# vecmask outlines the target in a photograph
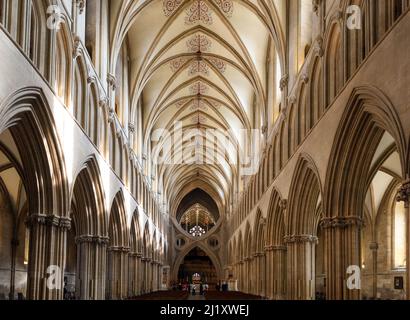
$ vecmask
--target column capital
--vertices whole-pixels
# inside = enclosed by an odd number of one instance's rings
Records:
[[[289,235],[291,236],[287,236],[283,239],[286,244],[300,243],[309,243],[316,244],[318,243],[318,239],[316,236],[310,235]]]
[[[285,75],[284,74],[280,80],[280,88],[282,92],[288,85],[289,77],[289,76],[290,75],[286,74]]]
[[[115,91],[117,87],[117,81],[115,75],[109,74],[107,76],[107,81],[109,88],[113,91]]]
[[[312,4],[313,8],[312,7],[313,12],[317,15],[319,11],[319,7],[321,2],[321,0],[312,0]]]
[[[55,215],[35,214],[31,214],[26,218],[25,222],[28,227],[30,227],[36,224],[39,225],[53,226],[58,228],[70,230],[71,228],[71,219],[67,217],[63,217]]]
[[[135,132],[135,126],[134,124],[130,122],[128,125],[129,132],[132,134],[136,133]]]
[[[129,253],[130,252],[130,248],[129,247],[121,246],[112,246],[108,248],[108,251],[113,252],[125,253]]]
[[[142,254],[137,252],[130,252],[129,255],[131,257],[137,258],[141,258],[142,256]]]
[[[283,210],[286,210],[288,205],[288,201],[285,199],[283,199],[279,201],[279,208]]]
[[[320,227],[323,229],[338,228],[342,229],[351,226],[356,226],[360,228],[364,227],[364,223],[363,219],[357,216],[340,216],[338,217],[327,217],[322,219],[320,223]]]
[[[396,199],[399,202],[404,202],[406,207],[410,206],[409,205],[410,199],[410,179],[407,179],[402,185],[398,191],[398,193]]]
[[[286,246],[276,245],[269,245],[271,246],[266,246],[265,249],[266,252],[281,251],[287,251],[287,247]]]
[[[254,255],[255,258],[262,257],[263,257],[267,254],[264,252],[256,252]]]
[[[78,8],[79,12],[79,14],[82,14],[84,12],[86,5],[86,0],[76,0],[76,4]]]
[[[109,239],[108,237],[98,236],[86,235],[77,236],[75,240],[76,244],[91,243],[93,243],[102,245],[106,245],[109,243]]]

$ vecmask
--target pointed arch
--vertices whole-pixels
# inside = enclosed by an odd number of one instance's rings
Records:
[[[323,191],[317,168],[312,158],[307,154],[301,154],[298,160],[290,188],[289,199],[289,205],[287,221],[287,236],[300,235],[307,235],[316,236],[320,220],[320,217],[317,216],[317,207],[319,202],[322,197]]]
[[[138,209],[134,211],[133,217],[131,222],[130,233],[130,249],[132,253],[141,254],[142,254],[142,241],[140,223],[140,219]]]
[[[268,210],[267,221],[267,233],[266,238],[269,246],[284,246],[285,228],[285,224],[284,205],[282,197],[277,189],[273,189],[270,199]]]
[[[33,214],[44,214],[54,215],[57,211],[63,216],[67,216],[69,197],[65,165],[51,109],[41,88],[29,87],[17,91],[4,100],[0,108],[0,132],[10,130],[21,155],[29,200],[29,211]]]
[[[326,179],[325,213],[342,216],[353,215],[363,217],[363,205],[367,189],[368,173],[376,150],[385,132],[389,132],[395,143],[400,157],[403,179],[406,179],[406,158],[405,154],[406,146],[406,140],[399,117],[389,99],[378,89],[374,87],[367,86],[356,88],[352,93],[338,129],[330,158]]]
[[[73,115],[76,119],[81,127],[85,130],[87,129],[86,127],[88,114],[86,106],[87,106],[87,82],[88,74],[87,65],[84,57],[82,54],[82,50],[78,56],[74,60],[74,67],[73,84],[71,104],[72,112]]]
[[[339,92],[343,85],[343,61],[342,44],[341,23],[337,20],[336,20],[330,24],[328,31],[325,38],[326,39],[325,54],[325,71],[326,77],[325,81],[326,85],[326,106],[328,107],[333,101]]]
[[[109,226],[109,235],[111,246],[120,247],[124,247],[124,248],[128,247],[129,243],[128,236],[126,211],[124,206],[125,202],[124,197],[122,190],[120,190],[115,197],[111,206],[109,221],[110,221]]]
[[[265,221],[261,211],[258,207],[256,217],[253,228],[254,239],[253,244],[252,252],[255,254],[261,254],[264,252],[265,248],[265,240],[266,242],[265,233]]]
[[[223,279],[223,273],[222,266],[216,254],[210,250],[209,249],[208,247],[201,243],[192,243],[192,244],[188,246],[180,253],[173,266],[172,278],[174,279],[178,279],[178,271],[184,259],[190,252],[196,248],[198,248],[203,251],[205,252],[212,262],[217,272],[218,277],[219,279]]]
[[[60,24],[60,27],[56,34],[56,47],[55,66],[54,85],[54,89],[57,94],[63,101],[67,107],[71,100],[70,95],[71,72],[73,45],[73,40],[65,16],[62,16],[62,20]]]
[[[73,214],[73,219],[76,226],[77,236],[85,235],[102,236],[107,236],[107,225],[106,221],[107,213],[105,206],[105,196],[103,186],[102,188],[101,174],[98,163],[94,155],[92,155],[86,160],[76,176],[71,193],[71,207]]]

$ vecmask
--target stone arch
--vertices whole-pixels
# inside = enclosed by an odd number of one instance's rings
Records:
[[[193,243],[188,246],[180,253],[175,261],[175,262],[172,269],[172,278],[174,279],[178,279],[178,272],[179,268],[187,254],[189,254],[193,249],[198,248],[205,252],[208,256],[212,262],[217,272],[217,274],[219,279],[223,279],[223,271],[222,266],[217,256],[203,244],[201,243]]]
[[[286,247],[284,242],[286,233],[285,220],[286,206],[287,202],[282,197],[279,191],[275,187],[272,192],[268,209],[266,232],[266,240],[267,244],[266,249],[266,268],[271,271],[267,273],[265,296],[269,297],[270,299],[281,300],[285,298],[286,290]]]
[[[73,45],[73,41],[70,30],[69,30],[67,18],[63,15],[61,18],[60,28],[56,34],[56,49],[55,64],[54,85],[54,89],[57,94],[63,101],[65,105],[69,104],[71,92],[70,91],[71,76],[71,72]]]
[[[87,105],[87,84],[88,72],[87,65],[85,59],[81,50],[80,50],[74,60],[73,82],[72,97],[71,101],[72,113],[75,118],[83,129],[87,131],[87,125],[88,111],[86,107]]]
[[[120,190],[115,197],[112,204],[109,220],[109,245],[108,252],[107,275],[107,299],[122,299],[126,297],[128,292],[128,278],[127,280],[128,270],[127,257],[130,250],[129,245],[129,234],[127,226],[127,222],[126,211],[124,206],[125,202],[122,190]]]
[[[310,116],[311,106],[309,102],[308,104],[307,97],[307,84],[306,86],[307,79],[303,79],[298,93],[297,104],[297,128],[292,128],[297,131],[297,135],[296,139],[297,143],[296,148],[301,144],[307,134],[309,130],[309,126],[308,117]]]
[[[49,33],[46,32],[47,19],[46,14],[46,10],[49,1],[40,0],[31,2],[31,5],[27,12],[30,16],[22,16],[21,18],[30,22],[30,26],[29,27],[26,35],[27,39],[22,38],[20,41],[26,41],[22,44],[22,48],[26,50],[27,54],[33,63],[43,75],[45,74],[46,64],[46,52],[45,52],[47,41],[49,41]]]
[[[23,177],[24,183],[28,197],[28,205],[30,233],[30,258],[28,262],[28,274],[27,297],[33,299],[61,298],[62,294],[43,287],[39,284],[46,275],[46,270],[49,265],[62,265],[64,254],[64,247],[55,244],[61,232],[62,236],[69,226],[68,213],[68,189],[65,166],[50,106],[42,90],[34,87],[30,87],[17,91],[4,100],[0,108],[0,133],[9,131],[19,152],[24,172]],[[40,248],[36,245],[40,238],[44,240],[45,247]],[[55,255],[47,255],[46,252],[55,252]]]
[[[97,161],[93,154],[84,163],[74,181],[71,193],[70,211],[72,223],[70,231],[67,234],[67,239],[66,244],[67,256],[64,270],[67,294],[74,296],[78,299],[87,300],[100,300],[104,299],[105,281],[97,281],[104,278],[103,267],[105,264],[105,251],[108,243],[106,219],[105,197],[101,181],[101,175]]]
[[[129,247],[129,237],[127,225],[127,218],[125,206],[125,202],[124,195],[121,189],[116,195],[112,203],[111,208],[109,220],[110,221],[109,228],[110,228],[109,235],[111,244],[114,246]]]
[[[285,242],[287,247],[287,260],[290,267],[288,275],[288,298],[294,300],[315,300],[316,278],[316,246],[318,242],[318,229],[320,221],[320,215],[321,211],[317,209],[322,198],[322,189],[318,171],[315,164],[309,155],[305,154],[301,154],[297,163],[290,189],[288,214],[287,217],[287,234],[285,238]]]
[[[342,42],[341,22],[335,18],[334,21],[329,25],[325,39],[325,84],[326,100],[325,105],[328,107],[332,102],[339,92],[343,85],[343,73]]]
[[[324,103],[323,80],[323,69],[322,65],[323,63],[321,55],[317,55],[313,61],[309,77],[311,80],[309,85],[308,100],[307,104],[310,105],[310,112],[308,115],[307,124],[308,122],[307,128],[308,130],[312,129],[322,116],[324,112]]]
[[[130,232],[130,249],[132,253],[142,254],[142,240],[140,222],[139,212],[137,208],[134,212],[131,223]]]
[[[328,237],[325,242],[331,243],[327,251],[337,244],[334,234],[339,231],[339,241],[349,241],[345,249],[348,254],[342,257],[332,256],[327,262],[327,269],[338,267],[342,272],[352,265],[361,266],[360,240],[364,214],[364,203],[367,191],[370,171],[373,159],[381,142],[387,133],[395,143],[400,160],[403,180],[406,176],[405,171],[406,163],[405,154],[406,144],[400,120],[389,99],[376,87],[357,87],[352,93],[337,131],[327,170],[324,206],[325,218],[322,224]],[[328,276],[327,296],[333,299],[360,299],[360,290],[334,290],[342,284],[343,278],[340,274],[330,274]]]
[[[101,173],[96,159],[93,154],[84,164],[80,169],[74,181],[71,193],[71,211],[78,210],[79,215],[72,218],[77,220],[76,224],[78,227],[78,236],[85,235],[102,236],[106,237],[108,231],[106,221],[107,212],[105,206],[105,196],[101,179]]]
[[[405,156],[406,144],[400,120],[394,108],[386,96],[375,87],[358,87],[353,92],[351,96],[336,135],[335,141],[330,158],[326,181],[325,208],[325,213],[345,216],[351,214],[361,217],[362,206],[367,178],[363,173],[369,170],[374,153],[385,131],[393,137],[399,153],[403,171],[403,178],[405,178],[406,160]],[[355,189],[349,189],[348,186],[356,186]],[[344,197],[337,197],[342,193]],[[345,169],[349,166],[349,170]]]
[[[273,189],[270,199],[269,208],[268,206],[267,223],[266,239],[268,245],[273,245],[278,246],[283,245],[285,234],[285,223],[284,200],[282,200],[282,197],[277,189]]]
[[[38,88],[26,88],[15,92],[4,101],[0,110],[0,132],[10,130],[21,155],[26,178],[27,192],[30,196],[29,207],[30,212],[34,213],[53,214],[56,212],[61,212],[63,216],[67,216],[68,190],[65,166],[50,107],[46,98],[42,90]]]
[[[88,80],[92,82],[88,85],[88,91],[89,91],[87,104],[88,114],[86,121],[87,122],[86,127],[87,133],[90,139],[94,144],[95,146],[99,146],[99,142],[101,138],[99,136],[100,129],[99,128],[100,125],[99,120],[99,90],[97,85],[93,78]]]
[[[322,186],[316,166],[311,157],[306,154],[302,154],[299,158],[291,184],[289,198],[289,207],[287,221],[287,236],[300,235],[309,235],[316,236],[318,225],[320,221],[320,217],[315,216],[316,210],[318,203],[322,198]]]

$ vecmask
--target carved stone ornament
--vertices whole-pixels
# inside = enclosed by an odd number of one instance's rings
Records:
[[[340,217],[326,218],[322,219],[320,225],[322,229],[337,228],[346,228],[350,226],[356,226],[360,228],[364,226],[363,218],[362,220],[360,217],[352,216],[348,216],[344,217]]]
[[[290,244],[297,243],[295,244],[306,243],[318,244],[318,239],[316,236],[308,235],[292,235],[290,236],[286,236],[284,239],[284,240],[286,244]]]

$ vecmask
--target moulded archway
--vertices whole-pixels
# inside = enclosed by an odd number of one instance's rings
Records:
[[[189,246],[187,246],[184,250],[180,252],[173,265],[171,273],[173,281],[177,281],[178,279],[178,273],[179,269],[185,258],[193,249],[197,248],[204,252],[209,258],[215,268],[218,280],[224,279],[223,278],[223,271],[221,265],[217,256],[207,248],[203,245],[200,243],[194,243]]]
[[[361,266],[361,234],[364,218],[364,204],[370,181],[369,177],[374,157],[386,132],[390,135],[397,149],[401,165],[401,174],[403,181],[405,177],[405,166],[406,160],[405,156],[406,144],[400,120],[390,101],[381,91],[374,87],[358,87],[352,92],[337,132],[329,163],[326,180],[324,211],[325,218],[322,224],[325,229],[326,254],[329,258],[326,262],[326,270],[339,270],[340,274],[329,273],[327,281],[327,299],[360,299],[361,295],[360,290],[347,290],[344,281],[344,273],[349,266]],[[330,254],[339,241],[348,241],[348,246],[345,254]],[[339,240],[333,237],[339,232]]]
[[[73,185],[70,212],[70,218],[72,222],[72,226],[67,235],[67,255],[64,276],[66,299],[70,299],[74,298],[84,300],[100,300],[104,299],[105,283],[105,276],[106,252],[108,241],[106,218],[105,197],[100,178],[101,176],[98,164],[94,156],[91,156],[80,169]]]
[[[47,273],[47,267],[51,265],[63,265],[65,254],[63,243],[56,245],[58,237],[65,239],[67,229],[71,226],[68,216],[68,204],[69,200],[65,166],[60,146],[52,116],[52,111],[42,90],[34,87],[29,87],[17,91],[4,100],[0,108],[0,133],[9,130],[21,160],[25,187],[28,197],[28,223],[30,227],[27,290],[27,298],[32,299],[62,299],[62,291],[50,290],[41,284]],[[46,246],[41,248],[36,245],[42,238]],[[54,252],[55,254],[49,256],[46,252]],[[63,279],[61,279],[61,287],[63,284]]]

